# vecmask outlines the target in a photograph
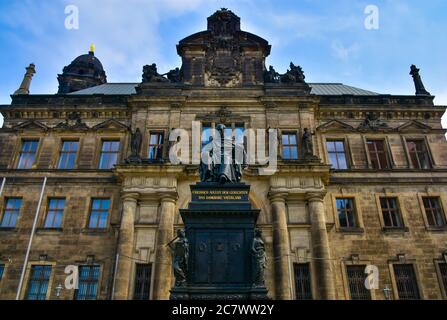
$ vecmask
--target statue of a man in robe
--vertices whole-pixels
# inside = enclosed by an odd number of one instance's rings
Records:
[[[131,156],[137,158],[139,157],[139,155],[141,148],[142,140],[142,136],[141,132],[139,128],[137,128],[135,132],[135,133],[132,134],[131,139]]]
[[[246,161],[244,146],[236,143],[234,138],[230,138],[225,136],[226,125],[221,124],[216,125],[216,136],[203,148],[202,161],[200,167],[200,176],[202,182],[218,182],[222,184],[231,182],[236,183],[241,181],[242,173],[242,169]]]
[[[175,279],[175,286],[180,287],[185,286],[188,270],[189,245],[188,239],[186,237],[184,230],[180,229],[177,232],[177,239],[173,244],[172,242],[168,244],[173,252],[173,267]]]
[[[252,245],[251,251],[253,259],[253,285],[256,287],[265,287],[265,272],[267,257],[266,258],[265,246],[264,242],[262,238],[262,232],[260,229],[256,229]]]

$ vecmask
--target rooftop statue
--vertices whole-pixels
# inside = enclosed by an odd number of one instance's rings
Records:
[[[419,73],[420,69],[418,69],[415,65],[411,65],[411,68],[410,75],[412,75],[416,91],[416,95],[430,95],[430,94],[425,88],[422,81],[421,77]]]
[[[295,66],[293,62],[290,63],[290,68],[285,74],[281,76],[280,81],[281,79],[281,83],[305,83],[305,78],[304,73],[301,67],[299,66]]]
[[[151,65],[145,65],[143,68],[143,72],[142,81],[143,83],[154,82],[168,82],[169,80],[162,75],[158,73],[156,64],[155,63]]]
[[[225,131],[226,127],[222,124],[218,124],[216,127],[216,139],[211,138],[208,144],[203,148],[200,167],[200,174],[201,182],[217,182],[222,184],[227,183],[237,183],[241,181],[242,175],[242,169],[245,165],[246,161],[244,146],[236,143],[234,137],[231,139],[225,136]]]
[[[269,69],[264,72],[264,82],[267,83],[277,83],[279,82],[280,74],[277,72],[275,70],[273,66],[269,66]]]
[[[169,80],[170,81],[174,83],[177,83],[182,82],[183,78],[183,70],[178,68],[176,68],[174,69],[165,74]]]

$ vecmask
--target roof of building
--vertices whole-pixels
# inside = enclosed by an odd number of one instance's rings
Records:
[[[309,85],[312,89],[311,93],[317,95],[365,95],[369,96],[374,95],[379,95],[379,93],[374,92],[350,86],[339,83],[309,83]],[[129,95],[136,94],[136,90],[135,87],[140,83],[107,83],[101,85],[70,93],[70,95],[91,95],[95,94],[114,95]]]

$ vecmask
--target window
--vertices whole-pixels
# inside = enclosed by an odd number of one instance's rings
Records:
[[[44,227],[47,228],[61,228],[63,215],[64,213],[65,199],[50,199],[48,203],[48,208]]]
[[[18,164],[17,169],[31,169],[34,163],[35,163],[35,159],[39,141],[37,140],[24,140],[22,144],[19,160]]]
[[[110,200],[108,199],[92,199],[91,208],[90,219],[89,224],[89,228],[96,229],[103,229],[107,227],[109,213],[110,205]]]
[[[202,149],[211,141],[212,133],[212,129],[210,125],[208,124],[203,124],[202,129],[201,141]]]
[[[367,143],[369,153],[372,167],[374,169],[385,169],[389,168],[387,156],[384,143],[384,140],[368,140]]]
[[[163,133],[151,133],[150,135],[148,153],[148,158],[151,160],[161,160],[163,155],[163,151],[164,135]]]
[[[106,170],[111,169],[115,166],[118,161],[118,159],[120,143],[119,141],[103,141],[102,144],[99,168],[100,169]]]
[[[22,200],[23,199],[17,198],[10,198],[6,200],[6,207],[5,207],[1,225],[2,228],[15,228],[16,226],[20,211]]]
[[[282,136],[282,158],[286,160],[297,160],[298,158],[297,136],[296,134],[290,133],[283,133]]]
[[[441,280],[444,290],[444,291],[447,295],[447,263],[440,263],[438,264],[441,278]]]
[[[327,147],[329,158],[331,164],[333,169],[343,170],[344,169],[348,169],[348,165],[347,163],[345,150],[344,141],[327,141]]]
[[[97,298],[98,285],[100,270],[100,265],[85,265],[83,266],[79,266],[79,289],[75,290],[75,300],[96,300]]]
[[[28,286],[28,290],[26,296],[26,300],[45,300],[46,298],[49,282],[52,270],[52,265],[33,265],[31,269],[31,273]]]
[[[245,129],[243,124],[236,124],[234,128],[233,130],[232,128],[232,133],[235,139],[235,143],[240,145],[244,145],[244,135]]]
[[[313,300],[311,282],[310,267],[308,263],[302,264],[294,264],[295,284],[296,300]]]
[[[356,219],[356,215],[354,205],[353,199],[349,198],[339,198],[341,199],[336,199],[336,201],[339,223],[340,223],[340,227],[345,228],[354,228],[358,227]]]
[[[409,264],[395,264],[393,266],[396,284],[398,296],[400,300],[415,300],[420,299],[419,291],[418,289],[417,282],[413,265]]]
[[[380,201],[383,218],[384,225],[385,227],[396,228],[402,228],[403,226],[402,220],[400,212],[396,198],[380,198]]]
[[[5,267],[5,266],[4,264],[0,264],[0,281],[2,280]]]
[[[365,283],[367,276],[365,272],[366,265],[350,265],[346,267],[350,296],[352,300],[371,300],[371,296],[370,291],[366,288]]]
[[[76,157],[78,149],[79,142],[77,141],[64,141],[62,144],[62,150],[61,148],[60,158],[58,166],[58,169],[74,169],[76,164]]]
[[[133,300],[149,300],[150,294],[151,272],[152,264],[136,264],[135,282]]]
[[[407,146],[409,153],[411,162],[414,168],[419,169],[429,169],[431,168],[431,164],[428,152],[426,146],[425,142],[422,140],[407,140]]]
[[[429,226],[434,227],[444,227],[446,224],[443,210],[441,206],[439,197],[423,197],[423,203],[427,220]]]

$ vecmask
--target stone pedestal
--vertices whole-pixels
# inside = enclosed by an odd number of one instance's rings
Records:
[[[192,200],[188,209],[180,210],[185,226],[186,236],[189,241],[189,254],[187,284],[182,287],[174,287],[171,291],[171,299],[194,300],[206,300],[210,299],[227,300],[258,299],[267,299],[267,289],[263,287],[253,287],[251,246],[253,241],[256,222],[260,211],[252,209],[248,197],[250,186],[243,184],[229,184],[199,183],[191,186]]]

